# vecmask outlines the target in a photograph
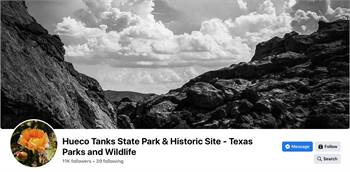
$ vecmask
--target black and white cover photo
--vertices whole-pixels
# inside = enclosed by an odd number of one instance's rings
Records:
[[[25,0],[1,0],[1,128],[13,128],[27,119],[41,119],[55,128],[74,129],[93,128],[124,129],[349,129],[349,31],[350,5],[348,0]]]

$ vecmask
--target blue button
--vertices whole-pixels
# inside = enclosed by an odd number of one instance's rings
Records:
[[[282,142],[282,151],[285,152],[312,152],[313,150],[313,143],[308,141],[306,142]]]

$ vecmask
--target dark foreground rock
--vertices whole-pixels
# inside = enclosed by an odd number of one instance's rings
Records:
[[[153,97],[138,103],[133,114],[129,115],[136,128],[349,128],[349,20],[340,20],[332,23],[320,22],[318,31],[310,35],[300,35],[296,32],[288,33],[282,38],[275,38],[257,45],[256,53],[249,63],[240,63],[218,70],[205,73],[191,80],[182,87],[163,95]]]
[[[25,3],[21,1],[1,1],[1,128],[12,128],[24,120],[32,118],[41,119],[49,123],[56,128],[116,128],[117,120],[114,109],[110,103],[105,98],[104,93],[99,84],[96,80],[80,73],[76,71],[70,63],[64,61],[64,51],[63,44],[57,35],[51,35],[27,13]],[[131,127],[130,125],[125,124],[126,118],[120,117],[124,120],[121,124]]]

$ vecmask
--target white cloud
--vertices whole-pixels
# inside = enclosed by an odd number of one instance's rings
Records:
[[[275,36],[282,36],[293,29],[303,33],[312,32],[317,28],[317,21],[323,18],[331,21],[340,18],[349,13],[349,9],[340,8],[334,9],[328,8],[327,12],[323,17],[315,12],[295,9],[292,13],[291,6],[296,7],[300,1],[290,0],[284,1],[284,6],[278,8],[269,0],[263,1],[258,7],[256,11],[250,12],[245,11],[241,16],[224,20],[216,18],[203,21],[199,30],[181,34],[175,34],[160,21],[155,20],[153,15],[154,5],[153,0],[84,0],[87,8],[77,11],[76,17],[65,17],[56,27],[58,33],[63,36],[80,41],[65,45],[67,59],[78,65],[88,65],[103,66],[98,75],[90,73],[97,78],[105,89],[111,89],[122,90],[127,88],[147,92],[162,92],[179,86],[202,72],[219,68],[243,61],[249,61],[254,52],[255,47],[257,43],[268,40]],[[249,1],[237,0],[240,9],[246,9]],[[88,69],[84,72],[90,74]],[[105,71],[106,67],[110,70]],[[154,85],[158,85],[157,89]]]
[[[103,29],[107,28],[106,27],[105,25],[101,25],[101,27],[99,28],[89,28],[85,26],[85,24],[70,17],[64,17],[62,22],[57,24],[57,29],[59,32],[61,34],[69,36],[78,38],[83,37],[95,37],[102,36],[104,31]]]
[[[258,13],[267,14],[272,14],[276,13],[276,10],[273,3],[269,0],[265,0],[259,7],[258,9]]]
[[[329,22],[335,21],[341,19],[349,19],[350,17],[350,9],[338,7],[334,10],[331,6],[331,1],[329,0],[310,1],[306,1],[298,0],[294,6],[293,7],[295,11],[294,12],[294,17],[292,22],[291,23],[293,30],[303,34],[309,34],[316,31],[318,27],[318,21],[321,20]]]
[[[296,4],[296,0],[287,0],[287,5],[290,9],[292,7]]]
[[[224,22],[227,24],[232,36],[241,38],[243,42],[253,49],[255,49],[256,44],[260,42],[268,40],[275,36],[282,36],[286,33],[291,31],[290,21],[292,20],[291,16],[285,11],[277,13],[273,3],[269,0],[265,0],[259,7],[256,12],[252,12],[246,15],[239,16],[233,20],[228,20]]]
[[[243,10],[247,10],[247,2],[244,0],[237,0],[238,7]]]
[[[295,16],[291,24],[294,30],[304,34],[309,34],[317,30],[318,26],[318,22],[322,17],[317,15],[317,13],[309,11],[306,12],[300,9],[296,11]]]
[[[257,12],[253,12],[239,17],[232,21],[231,19],[224,21],[220,19],[213,19],[203,22],[199,31],[194,31],[190,34],[186,34],[176,35],[170,30],[160,21],[155,21],[154,16],[152,14],[154,4],[152,0],[109,0],[101,2],[100,1],[84,0],[88,8],[84,10],[84,17],[76,18],[68,17],[64,18],[62,22],[57,24],[57,32],[62,35],[78,38],[86,38],[81,44],[66,45],[67,54],[68,58],[75,62],[91,64],[98,63],[105,64],[107,63],[113,66],[134,67],[173,67],[195,65],[216,67],[242,61],[248,61],[253,52],[252,51],[255,47],[256,43],[274,36],[278,36],[288,31],[288,17],[285,13],[277,14],[272,2],[269,0],[264,1]],[[95,25],[87,24],[88,21],[95,21]]]
[[[213,19],[202,22],[200,30],[187,34],[176,35],[160,21],[156,21],[152,13],[154,4],[152,0],[114,0],[101,1],[84,0],[87,9],[81,10],[78,18],[65,17],[62,22],[57,24],[57,32],[62,35],[82,40],[81,44],[71,44],[65,46],[67,58],[77,64],[108,66],[109,70],[119,72],[104,72],[96,77],[106,89],[113,85],[119,87],[113,89],[122,89],[123,85],[147,85],[150,89],[155,84],[168,86],[158,89],[165,90],[165,88],[179,86],[199,74],[195,68],[207,69],[201,72],[244,61],[249,61],[257,42],[275,36],[279,36],[288,29],[285,14],[277,14],[271,1],[267,0],[261,5],[258,12],[254,12],[244,15],[233,20],[229,19],[224,21],[220,19]],[[89,74],[88,70],[84,72]]]

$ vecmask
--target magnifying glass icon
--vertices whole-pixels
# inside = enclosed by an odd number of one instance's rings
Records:
[[[319,155],[317,158],[318,161],[322,161],[322,159]]]

